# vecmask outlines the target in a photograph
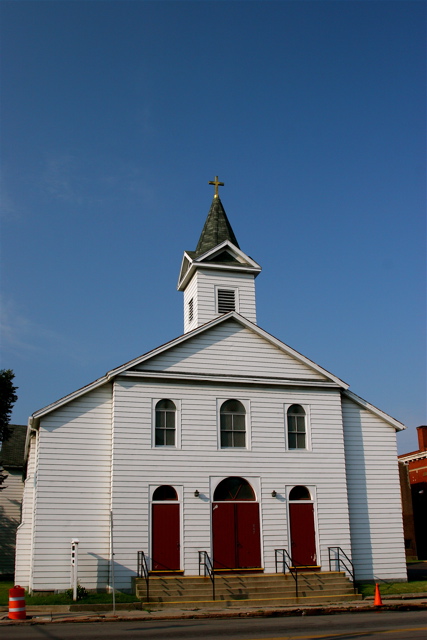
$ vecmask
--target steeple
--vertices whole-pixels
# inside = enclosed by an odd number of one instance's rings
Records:
[[[218,186],[223,186],[216,175],[215,181],[208,183],[215,186],[215,194],[195,251],[185,251],[182,263],[178,284],[178,289],[184,292],[184,331],[187,332],[213,319],[219,315],[233,311],[238,312],[256,324],[255,289],[255,278],[261,270],[260,266],[241,250],[218,194]]]
[[[212,202],[207,218],[198,242],[195,252],[196,256],[199,256],[222,243],[223,241],[228,240],[236,247],[240,248],[221,201],[218,195],[215,195]]]

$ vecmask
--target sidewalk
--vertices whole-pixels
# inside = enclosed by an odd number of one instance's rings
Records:
[[[28,606],[27,611],[27,619],[21,621],[9,620],[7,607],[0,607],[0,626],[22,624],[71,623],[119,621],[179,620],[184,619],[219,618],[250,617],[272,617],[310,615],[310,616],[354,612],[410,610],[427,610],[427,593],[393,595],[382,599],[383,607],[374,606],[372,597],[359,601],[322,605],[294,605],[279,607],[238,607],[218,609],[201,608],[166,609],[149,611],[148,605],[144,605],[147,609],[135,608],[128,604],[117,604],[115,612],[103,608],[111,605],[79,605],[80,611],[70,611],[71,605],[54,605]]]

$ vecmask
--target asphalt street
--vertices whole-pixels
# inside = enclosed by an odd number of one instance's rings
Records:
[[[427,636],[427,612],[385,612],[380,612],[314,616],[304,616],[281,618],[215,619],[155,621],[119,621],[115,622],[28,624],[14,626],[8,625],[0,628],[0,640],[91,640],[158,640],[162,639],[181,640],[331,640],[425,640]]]

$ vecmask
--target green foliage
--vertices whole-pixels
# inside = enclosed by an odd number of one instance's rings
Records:
[[[18,388],[13,385],[14,373],[11,369],[2,369],[0,372],[0,442],[8,436],[8,426],[9,424],[13,406],[18,398],[15,392]]]
[[[18,397],[15,392],[18,388],[13,385],[14,374],[11,369],[2,369],[0,372],[0,443],[8,437],[9,433],[8,427],[14,403],[17,401]],[[0,491],[7,487],[1,486],[9,476],[5,475],[0,465]]]
[[[51,605],[72,604],[72,590],[67,590],[67,592],[52,594],[39,594],[29,595],[26,591],[25,598],[27,606],[34,605]],[[112,604],[112,593],[89,593],[84,587],[80,587],[81,599],[78,601],[83,604]],[[0,579],[0,605],[4,606],[8,606],[9,591],[15,584],[10,581],[4,581]],[[116,603],[133,603],[137,601],[136,595],[126,594],[116,590],[115,597]]]
[[[83,599],[88,597],[89,593],[86,588],[78,584],[77,586],[76,593],[76,597],[77,601],[79,601]],[[66,594],[69,598],[73,599],[73,588],[66,590]]]

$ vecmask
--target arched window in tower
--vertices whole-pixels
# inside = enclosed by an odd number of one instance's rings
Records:
[[[287,413],[288,446],[289,449],[306,449],[306,437],[307,433],[306,422],[306,413],[303,407],[297,404],[293,404],[288,408]]]
[[[221,444],[221,448],[230,448],[228,447],[242,448],[246,448],[246,410],[242,403],[237,400],[232,399],[223,403],[220,410],[220,422]]]
[[[167,399],[163,399],[156,403],[155,412],[155,446],[175,446],[176,422],[176,407],[173,401]]]

